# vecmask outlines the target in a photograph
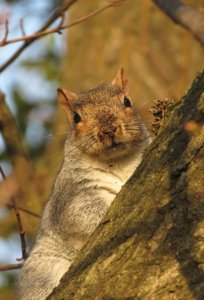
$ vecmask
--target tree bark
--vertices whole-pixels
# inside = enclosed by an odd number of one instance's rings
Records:
[[[81,252],[70,269],[63,278],[60,284],[48,298],[53,299],[135,299],[145,300],[198,299],[204,299],[204,125],[204,71],[196,77],[188,93],[168,111],[168,118],[159,134],[147,150],[141,163],[133,175],[117,196],[110,209]]]
[[[181,1],[177,0],[172,0],[168,1],[164,0],[153,0],[154,3],[176,23],[179,24],[191,32],[195,37],[201,44],[203,47],[204,45],[204,15],[202,14],[198,11],[187,5]]]

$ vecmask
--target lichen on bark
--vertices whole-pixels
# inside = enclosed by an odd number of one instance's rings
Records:
[[[197,76],[188,92],[175,107],[159,134],[144,154],[143,160],[133,175],[117,196],[110,209],[85,246],[59,285],[50,296],[49,299],[138,299],[146,300],[175,299],[204,299],[204,170],[204,71]]]

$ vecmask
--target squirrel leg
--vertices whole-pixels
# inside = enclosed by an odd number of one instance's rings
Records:
[[[70,254],[70,260],[69,257],[69,251],[67,251],[66,256],[62,256],[63,252],[58,246],[58,251],[56,251],[56,245],[52,249],[52,245],[45,244],[41,242],[36,245],[32,251],[25,264],[20,275],[19,282],[17,289],[18,297],[21,300],[44,300],[51,293],[54,288],[58,285],[61,278],[68,269],[73,259],[73,250]]]

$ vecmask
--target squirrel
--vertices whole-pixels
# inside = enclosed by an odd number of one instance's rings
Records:
[[[44,300],[59,283],[60,279],[70,266],[79,251],[102,219],[117,194],[141,161],[143,152],[151,140],[149,133],[139,115],[133,108],[128,89],[128,81],[122,67],[111,83],[103,83],[88,91],[77,94],[62,88],[58,89],[58,99],[68,118],[71,128],[65,143],[64,160],[55,182],[52,194],[44,210],[40,228],[33,248],[22,269],[18,283],[18,297],[22,300]]]

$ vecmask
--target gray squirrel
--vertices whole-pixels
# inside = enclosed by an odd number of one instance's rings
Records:
[[[150,142],[149,134],[143,122],[133,108],[128,91],[128,81],[121,67],[111,84],[103,83],[92,89],[78,95],[65,89],[58,89],[58,99],[67,115],[71,128],[66,140],[64,152],[64,160],[55,182],[52,194],[44,210],[40,228],[33,248],[21,271],[17,288],[18,298],[22,300],[44,300],[59,283],[60,279],[70,266],[79,251],[86,242],[105,214],[117,194],[141,161],[143,151]]]

